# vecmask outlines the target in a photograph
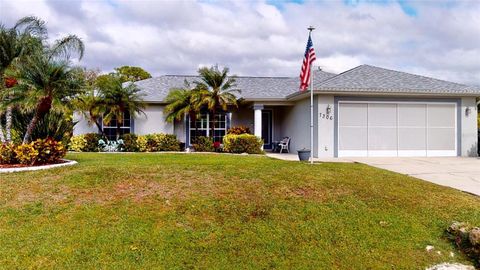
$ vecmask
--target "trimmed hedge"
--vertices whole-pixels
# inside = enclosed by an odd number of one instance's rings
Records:
[[[70,144],[69,142],[68,148],[70,151],[81,152],[98,152],[100,149],[99,144],[99,140],[103,138],[100,134],[92,133],[89,133],[85,134],[74,136],[70,139]]]
[[[136,140],[139,151],[144,152],[149,152],[172,151],[180,151],[180,141],[178,141],[175,135],[158,133],[159,134],[151,134],[138,136],[137,140]]]
[[[203,136],[199,136],[193,141],[192,146],[195,152],[214,152],[215,150],[213,139],[208,137]]]
[[[253,135],[249,134],[243,134],[237,135],[233,134],[229,134],[223,137],[224,148],[223,149],[225,152],[236,153],[260,154],[263,153],[262,148],[263,144],[263,140]]]
[[[134,134],[123,134],[121,138],[123,141],[123,145],[124,151],[129,152],[137,152],[139,151],[138,142],[137,144],[138,136]]]
[[[121,143],[122,146],[120,151],[135,152],[149,152],[172,151],[181,151],[180,144],[175,135],[157,133],[159,134],[151,134],[138,136],[134,134],[124,134],[121,138],[117,143]],[[102,151],[102,148],[100,144],[100,140],[104,141],[103,145],[109,142],[103,139],[100,134],[90,133],[72,137],[69,146],[69,150],[79,152],[95,152]]]

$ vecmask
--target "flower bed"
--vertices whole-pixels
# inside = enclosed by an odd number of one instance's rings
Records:
[[[180,143],[177,139],[175,135],[158,133],[156,134],[138,135],[132,134],[125,134],[118,141],[111,140],[109,141],[98,134],[90,133],[72,137],[71,141],[68,148],[70,151],[81,152],[152,152],[175,151],[181,151]]]
[[[40,139],[28,144],[21,144],[5,143],[0,145],[0,164],[3,168],[22,167],[57,164],[60,163],[66,154],[66,149],[61,142],[58,142],[50,138],[44,139],[45,140]]]
[[[44,165],[33,165],[31,166],[18,164],[16,165],[0,165],[0,173],[10,173],[28,171],[32,171],[43,170],[61,167],[67,166],[71,166],[77,164],[77,162],[75,161],[67,160],[63,159],[54,164]]]

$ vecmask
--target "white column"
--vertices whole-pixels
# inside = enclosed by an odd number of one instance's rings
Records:
[[[253,106],[254,112],[254,135],[261,138],[262,136],[262,115],[263,105],[260,105],[256,104]]]

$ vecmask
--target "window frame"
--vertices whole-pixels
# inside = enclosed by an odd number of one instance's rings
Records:
[[[122,130],[127,130],[127,132],[121,132],[122,136],[124,134],[130,134],[132,133],[133,125],[133,117],[127,112],[128,116],[129,115],[128,119],[129,123],[129,126],[125,126],[125,120],[127,120],[127,118],[123,117],[123,122],[121,127],[119,128]],[[105,125],[103,118],[103,115],[100,120],[101,120],[101,127],[103,132],[109,141],[110,140],[114,140],[117,138],[113,139],[107,137],[110,135],[107,135],[106,129],[113,129],[115,132],[116,135],[116,125],[112,126],[111,125],[112,121],[113,123],[113,119],[109,125]],[[117,120],[115,119],[114,119],[115,121]]]
[[[196,130],[195,129],[192,125],[192,121],[190,117],[187,117],[187,125],[188,129],[187,131],[188,141],[188,145],[191,146],[192,144],[192,132],[199,131],[206,131],[206,137],[210,137],[211,130],[211,126],[210,125],[212,122],[210,118],[210,113],[202,113],[200,114],[206,116],[206,120],[202,118],[201,123],[206,123],[206,127],[203,126],[199,128],[198,126]],[[224,127],[222,128],[219,126],[214,128],[214,132],[217,131],[224,131],[224,135],[222,136],[216,136],[217,137],[221,137],[220,143],[222,141],[224,136],[226,135],[229,128],[230,124],[231,113],[227,112],[218,112],[214,115],[220,115],[225,120],[221,121],[216,121],[217,126],[220,122],[224,122]],[[215,135],[211,138],[215,139]]]

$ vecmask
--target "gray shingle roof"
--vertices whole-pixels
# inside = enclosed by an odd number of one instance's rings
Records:
[[[315,82],[315,89],[319,91],[350,92],[371,92],[394,93],[436,94],[480,94],[480,88],[446,81],[423,76],[406,73],[368,65],[361,65],[330,78],[319,83]]]
[[[353,92],[427,94],[453,94],[480,95],[480,88],[446,81],[368,65],[361,65],[337,75],[322,71],[314,71],[314,89],[319,92]],[[299,85],[299,77],[240,77],[237,77],[237,87],[241,92],[238,96],[248,100],[283,100],[290,96],[297,96]],[[171,89],[176,88],[183,87],[185,79],[190,82],[199,80],[199,76],[165,75],[136,82],[135,84],[143,91],[145,102],[163,102]]]
[[[236,78],[237,86],[236,88],[242,92],[238,96],[248,100],[277,99],[284,99],[289,95],[298,91],[299,87],[299,77],[242,77],[240,76]],[[163,102],[171,89],[185,86],[184,85],[184,81],[186,80],[191,83],[194,81],[199,80],[199,76],[170,75],[166,75],[136,82],[135,84],[141,89],[144,96],[144,100],[148,102]],[[315,71],[314,78],[315,83],[319,83],[322,81],[335,76],[335,74],[322,71]]]

